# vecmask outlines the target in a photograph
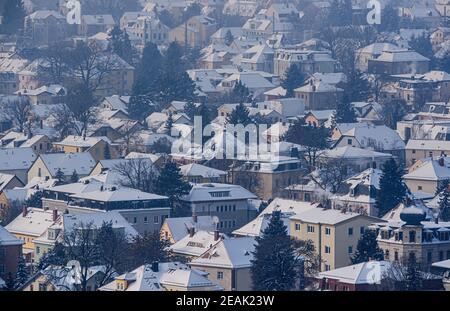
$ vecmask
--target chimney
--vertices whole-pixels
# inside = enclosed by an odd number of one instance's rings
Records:
[[[192,218],[194,223],[197,223],[198,221],[198,216],[194,213],[193,212]]]
[[[435,224],[439,224],[439,215],[436,215],[434,220],[435,222]]]
[[[56,209],[51,212],[53,212],[52,217],[53,215],[52,219],[54,223],[57,219],[58,217],[58,212]]]
[[[40,129],[43,129],[43,121],[41,118],[40,123]]]
[[[194,236],[195,232],[195,228],[194,227],[190,227],[188,231],[189,232],[189,236],[192,237]]]
[[[23,205],[22,210],[22,216],[24,217],[28,216],[27,215],[28,210],[27,212],[27,206],[25,205]]]
[[[215,229],[217,230],[214,230],[214,241],[218,241],[220,237],[219,230]]]
[[[444,167],[444,158],[442,157],[440,157],[438,161],[439,165],[439,166]]]
[[[151,268],[153,272],[159,272],[159,262],[155,261],[154,263],[153,261]]]

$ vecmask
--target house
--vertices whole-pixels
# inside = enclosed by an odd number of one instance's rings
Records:
[[[192,217],[186,217],[166,218],[161,228],[160,233],[161,239],[169,241],[172,244],[176,243],[187,235],[190,234],[191,230],[200,231],[214,231],[218,222],[217,217],[209,216],[198,216],[194,214]]]
[[[385,51],[396,51],[403,50],[396,45],[391,43],[374,43],[359,49],[355,53],[356,63],[356,67],[359,71],[364,72],[368,72],[369,68],[369,60],[373,60],[378,58]]]
[[[219,218],[218,229],[226,233],[240,227],[252,219],[256,216],[256,207],[252,204],[252,200],[256,199],[255,195],[239,185],[233,184],[207,183],[202,184],[195,184],[188,195],[182,197],[181,201],[191,209],[192,213],[198,216],[215,216]]]
[[[441,222],[437,220],[431,221],[426,220],[427,217],[426,212],[412,201],[407,199],[404,205],[405,206],[399,215],[399,219],[390,219],[389,221],[381,223],[373,223],[369,229],[376,231],[378,244],[384,253],[385,260],[393,262],[400,262],[412,259],[421,264],[424,269],[431,267],[432,263],[450,258],[450,222]]]
[[[239,82],[246,86],[251,94],[253,98],[263,97],[263,94],[267,91],[272,89],[276,86],[267,79],[259,72],[241,72],[239,73],[235,73],[226,78],[218,85],[218,89],[224,92],[232,90],[238,82]]]
[[[141,266],[130,272],[115,277],[114,281],[103,286],[98,289],[100,291],[220,291],[224,289],[215,283],[208,279],[206,274],[198,270],[189,268],[187,265],[179,262],[172,262],[162,263],[156,262],[154,263]]]
[[[190,261],[202,255],[214,245],[218,243],[223,239],[227,239],[229,237],[222,234],[216,229],[213,231],[208,231],[200,230],[196,231],[194,227],[191,227],[188,235],[185,236],[170,246],[169,246],[168,250],[172,255],[177,256],[181,256],[188,261]]]
[[[112,159],[117,158],[118,154],[116,149],[113,145],[111,141],[106,137],[86,137],[80,136],[70,135],[65,137],[62,141],[53,143],[55,151],[63,152],[67,154],[87,152],[97,161],[107,159]]]
[[[438,46],[444,42],[450,39],[450,28],[448,27],[439,27],[430,34],[430,40],[433,45],[434,46]]]
[[[187,38],[187,45],[191,47],[200,48],[206,46],[209,41],[210,36],[217,30],[216,22],[212,18],[200,15],[198,16],[194,16],[189,19],[184,23],[174,28],[169,31],[169,41],[176,41],[184,45]]]
[[[104,223],[111,223],[112,229],[123,233],[126,240],[130,242],[139,235],[135,228],[122,217],[120,213],[116,211],[110,211],[106,212],[102,211],[94,211],[81,213],[67,214],[60,214],[59,216],[57,210],[52,211],[55,220],[41,235],[33,240],[35,246],[34,253],[34,258],[37,263],[46,253],[52,250],[57,242],[64,243],[64,235],[70,235],[73,230],[79,230],[87,227],[95,232],[99,230]]]
[[[340,133],[337,137],[338,139],[334,146],[339,147],[349,146],[366,149],[372,149],[379,152],[388,153],[399,159],[400,163],[405,161],[405,144],[396,131],[391,129],[384,125],[375,125],[368,123],[353,123],[351,124],[338,125]]]
[[[0,173],[15,175],[18,178],[25,184],[28,180],[28,171],[36,160],[37,156],[34,152],[32,148],[6,148],[4,149],[0,148]]]
[[[131,41],[137,45],[140,50],[143,50],[146,44],[150,42],[158,45],[169,44],[169,38],[170,28],[163,23],[154,15],[144,15],[138,16],[135,20],[128,22],[128,26],[121,28],[129,34]],[[141,14],[144,12],[138,12]]]
[[[324,110],[335,109],[338,103],[342,101],[343,97],[344,90],[335,86],[326,83],[322,81],[318,81],[310,80],[310,82],[305,85],[295,89],[294,91],[295,97],[304,100],[305,104],[305,108],[309,110]]]
[[[242,237],[240,238],[234,238],[224,239],[214,245],[199,257],[192,260],[189,264],[191,267],[208,273],[208,279],[216,283],[222,287],[227,291],[248,291],[252,290],[251,272],[250,271],[252,265],[253,253],[256,243],[254,237]]]
[[[414,164],[417,160],[425,158],[437,158],[435,157],[450,155],[450,141],[440,140],[414,139],[410,139],[406,145],[405,149],[405,153],[406,165],[410,166]]]
[[[21,71],[28,65],[29,61],[21,58],[15,55],[5,58],[0,58],[0,94],[11,95],[19,89],[19,72]]]
[[[368,60],[368,72],[375,74],[383,74],[388,75],[425,73],[430,70],[430,61],[429,59],[414,51],[404,50],[400,50],[394,51],[391,50],[387,51],[383,51],[381,55],[375,59]]]
[[[412,192],[425,193],[430,195],[434,195],[443,181],[450,179],[450,159],[441,156],[439,159],[427,158],[418,161],[413,165],[411,166],[409,172],[402,177],[405,183]]]
[[[36,247],[34,240],[43,234],[57,219],[57,213],[39,208],[28,208],[24,206],[21,214],[19,215],[5,227],[7,231],[23,241],[23,253],[28,263],[29,262],[34,262],[36,254],[35,253]]]
[[[180,171],[186,181],[193,183],[225,183],[227,178],[227,172],[208,167],[200,164],[192,163],[193,164],[184,165],[180,167]]]
[[[50,45],[63,40],[66,39],[68,32],[68,25],[65,16],[61,15],[59,12],[51,10],[38,10],[27,16],[25,18],[24,24],[25,32],[31,39],[32,45],[37,46]]]
[[[260,45],[256,45],[246,50],[242,55],[239,60],[239,64],[242,69],[247,70],[260,71],[272,73],[273,71],[274,50],[265,44]]]
[[[129,99],[130,101],[130,96],[126,96],[112,95],[113,96],[108,96],[104,98],[101,104],[101,107],[104,108],[111,110],[119,110],[123,112],[127,113],[128,109]]]
[[[359,148],[350,146],[346,146],[342,147],[339,147],[323,151],[318,156],[318,160],[319,166],[324,165],[330,161],[341,161],[344,171],[350,174],[352,173],[358,173],[363,171],[367,169],[376,167],[381,168],[384,163],[393,157],[391,154],[378,152],[372,150]]]
[[[329,127],[333,116],[335,114],[335,110],[311,110],[306,113],[304,117],[305,123],[310,125],[313,126],[318,127],[322,126]]]
[[[75,171],[79,177],[84,177],[89,175],[96,163],[95,159],[87,152],[83,152],[79,153],[55,153],[41,154],[28,169],[28,181],[35,177],[52,178],[56,179],[63,177],[65,181],[69,179]]]
[[[332,270],[318,273],[317,279],[320,283],[320,289],[327,291],[386,291],[393,290],[399,286],[398,282],[404,282],[403,275],[405,268],[397,267],[388,261],[369,261]],[[427,275],[423,281],[423,286],[428,290],[440,290],[442,287],[441,280],[438,276]]]
[[[275,52],[274,61],[274,73],[283,78],[288,69],[294,64],[298,66],[303,74],[308,75],[318,72],[325,73],[331,73],[335,71],[336,61],[331,57],[331,53],[328,51],[320,51],[288,49],[279,49]]]
[[[100,32],[106,32],[115,26],[115,22],[113,16],[105,13],[100,15],[81,15],[81,23],[78,27],[78,34],[86,37],[94,35]]]
[[[380,169],[370,168],[352,177],[347,179],[340,184],[336,193],[333,197],[333,208],[340,209],[344,208],[353,211],[376,217],[378,216],[378,210],[376,206],[376,201],[377,193],[380,188],[379,184],[382,172]]]
[[[20,291],[79,291],[81,288],[81,269],[79,265],[72,265],[74,262],[69,262],[67,267],[51,265],[44,269],[37,272],[21,286]],[[98,284],[102,281],[105,276],[105,266],[93,266],[87,268],[87,278],[86,291],[94,291],[98,289]]]
[[[314,243],[316,250],[321,262],[321,271],[326,271],[346,266],[351,264],[351,258],[356,250],[358,241],[368,226],[380,219],[356,213],[350,212],[344,210],[316,208],[308,209],[291,217],[290,228],[290,233],[293,238],[301,240],[310,240]]]
[[[25,89],[16,91],[15,94],[20,95],[26,96],[32,104],[37,105],[58,104],[62,102],[66,95],[66,89],[62,86],[58,84],[52,84],[48,85],[44,85],[40,87],[33,90],[29,90]]]
[[[14,175],[0,173],[0,192],[1,192],[6,189],[12,189],[16,187],[21,187],[25,185]]]
[[[15,278],[20,258],[22,258],[22,245],[24,242],[9,232],[4,228],[0,225],[0,279],[6,280]]]

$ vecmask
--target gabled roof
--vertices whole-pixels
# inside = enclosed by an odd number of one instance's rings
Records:
[[[214,231],[216,227],[218,221],[217,217],[207,216],[197,216],[197,219],[196,223],[192,217],[174,217],[176,218],[170,217],[165,219],[165,223],[169,227],[173,240],[176,242],[188,235],[190,228],[194,228],[197,231]]]
[[[21,234],[35,236],[40,236],[47,228],[53,224],[53,212],[50,210],[44,210],[40,208],[28,208],[25,218],[22,213],[16,217],[13,221],[8,224],[5,228],[7,230],[11,233],[17,234]]]
[[[241,237],[237,238],[233,238],[222,240],[201,256],[191,261],[191,266],[200,266],[198,267],[207,266],[235,269],[240,268],[247,268],[252,266],[251,261],[253,258],[253,252],[256,243],[254,237]]]
[[[37,158],[37,156],[31,148],[7,148],[5,149],[0,149],[0,171],[19,170],[28,170],[32,165]]]
[[[85,152],[83,153],[60,153],[42,154],[38,157],[41,159],[52,176],[55,176],[59,168],[63,172],[65,176],[73,175],[74,170],[80,175],[88,175],[92,170],[96,163],[90,153]]]
[[[450,178],[450,161],[445,158],[441,159],[443,160],[428,159],[421,165],[413,171],[403,176],[404,180],[405,179],[428,180],[437,181],[448,179]]]
[[[193,236],[187,235],[169,247],[169,250],[176,254],[180,254],[188,256],[194,256],[196,257],[201,255],[211,248],[213,246],[218,243],[223,239],[229,238],[225,235],[221,234],[218,240],[215,240],[215,233],[211,231],[200,230],[200,231],[195,232]]]
[[[24,243],[23,241],[7,231],[4,227],[0,226],[0,246],[4,246],[21,245]]]
[[[244,188],[238,185],[227,184],[211,183],[205,183],[203,184],[197,184],[193,186],[189,194],[183,197],[182,200],[188,202],[216,201],[237,200],[242,200],[255,199],[258,197],[252,193]],[[219,197],[214,196],[215,193],[223,193],[223,195]]]
[[[339,280],[340,282],[350,284],[379,284],[382,279],[386,278],[388,272],[391,267],[391,263],[387,261],[368,261],[370,262],[365,262],[340,268],[333,270],[319,273],[319,278],[321,279],[326,278]]]
[[[180,167],[181,173],[185,176],[200,176],[204,178],[217,178],[227,174],[227,172],[202,165],[194,163],[190,164],[184,165]]]

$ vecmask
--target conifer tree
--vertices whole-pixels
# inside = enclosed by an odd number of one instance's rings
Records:
[[[70,179],[71,183],[75,183],[78,182],[79,178],[79,177],[76,170],[74,169],[73,173],[72,174]]]
[[[169,197],[169,202],[174,209],[174,205],[178,203],[179,199],[184,195],[188,195],[192,187],[189,183],[184,180],[179,168],[178,168],[174,162],[167,162],[163,168],[155,184],[155,191],[157,194]]]
[[[372,230],[365,230],[363,234],[359,240],[358,239],[357,249],[354,255],[351,259],[353,264],[355,264],[369,261],[370,260],[377,260],[379,261],[384,259],[384,254],[382,250],[378,246],[376,233]]]
[[[450,191],[448,186],[447,185],[439,194],[439,214],[440,218],[444,221],[450,221]]]
[[[229,46],[233,43],[234,39],[234,37],[231,32],[232,31],[228,30],[225,35],[224,40],[225,44],[228,46]]]
[[[23,0],[7,0],[4,5],[3,12],[3,20],[0,26],[0,33],[9,34],[18,34],[18,30],[23,28],[24,26],[25,11],[23,5]]]
[[[64,174],[60,168],[59,167],[55,175],[56,180],[57,178],[58,183],[63,183],[65,179],[65,175]]]
[[[299,87],[304,83],[305,77],[301,70],[300,71],[300,67],[295,64],[292,64],[287,71],[281,85],[285,90],[286,88],[286,97],[294,97],[294,90]]]
[[[406,187],[402,180],[402,171],[401,167],[399,167],[394,159],[390,159],[383,165],[382,170],[382,174],[380,180],[380,190],[377,192],[376,205],[379,211],[379,216],[381,217],[391,210],[397,205],[402,202],[406,195]]]
[[[251,119],[249,115],[249,110],[245,105],[241,103],[236,106],[231,113],[227,118],[227,124],[237,125],[238,124],[242,124],[245,126],[251,123]]]
[[[260,237],[256,237],[256,243],[252,261],[251,273],[253,289],[259,291],[288,291],[294,289],[297,275],[295,255],[295,251],[292,240],[287,233],[287,228],[281,219],[281,213],[277,211],[272,214],[270,222]]]
[[[21,256],[18,263],[14,284],[15,289],[19,288],[27,282],[30,277],[30,274],[25,261],[23,257]]]
[[[333,117],[334,117],[334,121],[337,123],[356,123],[357,121],[356,115],[354,110],[351,104],[348,100],[345,100],[337,104],[337,108],[335,113]]]
[[[110,37],[109,47],[111,51],[115,53],[129,64],[132,65],[133,63],[133,52],[132,54],[133,49],[127,33],[121,30],[119,26],[114,26],[110,33],[111,39]]]
[[[173,124],[174,122],[172,113],[169,113],[168,117],[165,123],[165,129],[166,129],[168,134],[170,135],[171,131],[173,127]]]
[[[405,279],[404,281],[405,283],[405,289],[408,291],[417,291],[422,290],[423,286],[423,275],[419,265],[416,261],[415,257],[410,257],[407,263]]]

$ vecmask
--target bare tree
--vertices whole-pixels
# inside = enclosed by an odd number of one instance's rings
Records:
[[[112,170],[118,173],[122,178],[122,185],[128,187],[140,190],[146,192],[153,192],[154,186],[158,176],[159,176],[159,172],[157,168],[153,164],[150,159],[146,158],[134,158],[132,159],[127,159],[115,165]]]
[[[331,193],[336,193],[340,185],[348,176],[347,166],[346,166],[345,162],[340,159],[326,159],[328,160],[323,160],[321,164],[320,163],[319,175],[321,182],[322,187],[326,189],[330,189]]]
[[[28,97],[20,96],[16,98],[8,101],[6,105],[6,112],[8,117],[19,131],[22,132],[27,128],[29,128],[31,120],[32,112],[32,107],[31,103],[28,99]]]
[[[59,134],[60,139],[62,139],[75,131],[77,127],[76,126],[75,120],[73,116],[73,113],[66,104],[62,105],[57,105],[52,109],[51,116],[52,120],[52,125]]]
[[[89,126],[94,123],[95,119],[94,105],[96,101],[92,92],[85,84],[81,83],[74,82],[68,87],[67,98],[66,104],[71,113],[71,115],[74,121],[73,124],[75,124],[74,129],[77,134],[87,136],[87,131]]]
[[[40,78],[46,83],[58,84],[62,84],[67,77],[69,70],[68,64],[70,60],[70,50],[66,42],[57,42],[42,51],[42,56],[43,61],[38,67],[38,74]]]

